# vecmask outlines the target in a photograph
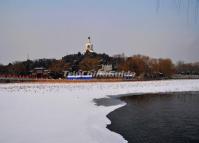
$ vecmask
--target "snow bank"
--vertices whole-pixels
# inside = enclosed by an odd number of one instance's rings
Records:
[[[106,117],[107,114],[124,105],[111,106],[107,107],[101,106],[96,106],[93,102],[93,98],[103,98],[108,96],[106,95],[113,95],[133,93],[148,93],[165,92],[188,91],[199,91],[199,80],[170,80],[166,81],[131,82],[113,83],[90,83],[56,84],[0,84],[0,142],[3,143],[73,143],[122,143],[127,142],[120,135],[106,129],[106,125],[111,122]]]

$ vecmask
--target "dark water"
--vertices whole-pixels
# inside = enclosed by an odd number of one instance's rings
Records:
[[[108,125],[107,128],[122,135],[130,143],[199,143],[199,92],[187,92],[185,93],[158,94],[153,94],[132,96],[122,97],[121,99],[127,103],[127,105],[116,110],[109,114],[108,117],[111,121],[111,125]]]

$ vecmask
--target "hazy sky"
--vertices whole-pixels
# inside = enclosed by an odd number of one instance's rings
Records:
[[[128,56],[138,54],[146,55],[157,58],[163,58],[168,57],[175,61],[182,60],[188,62],[199,61],[199,19],[198,12],[199,0],[0,0],[0,63],[6,64],[18,60],[25,60],[28,54],[30,59],[45,58],[59,58],[72,53],[83,52],[84,44],[88,36],[91,36],[94,46],[94,50],[99,53],[106,53],[110,55],[124,53]]]

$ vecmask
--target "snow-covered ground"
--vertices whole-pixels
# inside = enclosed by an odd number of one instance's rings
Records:
[[[126,142],[121,135],[117,134],[105,128],[110,122],[106,117],[107,114],[124,105],[110,106],[106,107],[102,106],[96,106],[93,101],[94,98],[103,98],[108,96],[106,95],[113,95],[133,93],[150,93],[163,92],[186,91],[199,91],[199,80],[170,80],[166,81],[131,82],[113,83],[94,83],[52,84],[19,84],[0,84],[0,143],[121,143]]]

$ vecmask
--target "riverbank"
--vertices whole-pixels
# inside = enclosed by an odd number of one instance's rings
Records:
[[[174,80],[196,80],[199,78],[179,78],[157,79],[149,79],[151,80],[147,79],[148,80],[141,79],[137,79],[127,80],[120,78],[112,78],[104,79],[106,78],[101,79],[97,79],[83,80],[76,80],[60,79],[20,79],[10,78],[12,79],[4,78],[0,78],[0,83],[96,83],[100,82],[98,83],[105,82],[105,83],[112,82],[131,82],[148,81],[157,81]]]
[[[115,79],[98,79],[82,80],[75,80],[59,79],[0,79],[0,83],[85,83],[100,82],[123,82],[134,81],[136,80],[131,80]]]
[[[23,78],[5,77],[0,77],[0,83],[81,83],[104,82],[121,82],[144,81],[154,81],[163,80],[186,80],[199,79],[199,75],[187,75],[175,74],[170,78],[150,79],[146,78],[146,79],[138,77],[133,78],[128,80],[123,78],[102,78],[84,79],[77,79],[73,80],[65,79],[54,79],[36,78]]]

